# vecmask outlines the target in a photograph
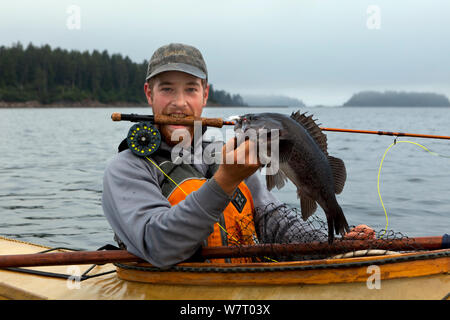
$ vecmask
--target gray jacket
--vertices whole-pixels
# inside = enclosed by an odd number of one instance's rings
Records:
[[[147,159],[134,156],[130,150],[125,150],[114,157],[108,164],[104,174],[102,204],[104,213],[115,234],[126,246],[128,251],[160,268],[168,267],[188,259],[200,248],[202,243],[213,231],[213,226],[218,220],[221,213],[231,200],[213,178],[208,179],[198,190],[189,194],[185,200],[174,206],[163,196],[160,186],[165,176]],[[255,210],[254,220],[258,238],[260,243],[287,243],[301,241],[309,241],[313,238],[326,239],[326,235],[314,232],[309,225],[303,222],[297,212],[289,209],[269,192],[261,180],[261,174],[257,172],[245,180],[253,199]],[[193,164],[195,168],[206,176],[209,166],[205,164]],[[161,148],[171,150],[163,141]]]

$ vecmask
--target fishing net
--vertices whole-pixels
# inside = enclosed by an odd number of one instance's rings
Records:
[[[328,229],[326,220],[321,219],[317,214],[312,216],[306,221],[302,220],[301,212],[296,208],[289,208],[286,204],[280,205],[271,204],[263,208],[255,208],[253,223],[248,220],[240,222],[241,228],[253,228],[254,232],[244,232],[247,230],[239,230],[239,234],[228,234],[228,245],[233,247],[232,256],[242,256],[251,257],[253,262],[296,261],[333,258],[343,258],[360,256],[393,254],[399,252],[417,251],[426,249],[414,238],[410,238],[403,234],[392,230],[374,230],[362,227],[352,234],[351,238],[336,236],[332,244],[328,244]],[[356,226],[350,226],[351,230]]]

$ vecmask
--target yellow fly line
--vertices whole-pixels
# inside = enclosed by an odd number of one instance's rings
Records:
[[[188,193],[183,190],[180,185],[176,183],[173,179],[162,170],[151,158],[147,157],[145,158],[156,167],[159,171],[163,173],[165,177],[166,177],[178,188],[187,196],[188,196]],[[228,233],[226,229],[219,223],[217,221],[217,224],[221,230],[222,229],[232,240],[236,241],[236,243],[240,244],[238,240]],[[263,257],[273,262],[277,262],[277,261],[267,257]]]
[[[145,158],[149,161],[160,171],[173,183],[174,183],[176,187],[180,189],[187,197],[188,195],[188,193],[183,190],[179,184],[178,184],[169,176],[153,161],[148,157]],[[223,227],[218,223],[217,223],[220,228],[229,235],[232,239],[238,243],[239,243],[239,241],[229,234],[224,227]]]
[[[430,150],[424,146],[418,143],[410,141],[399,141],[395,140],[386,150],[383,155],[382,160],[381,160],[378,172],[377,185],[378,194],[381,204],[383,208],[386,220],[386,225],[384,231],[380,236],[380,239],[386,233],[388,225],[388,217],[387,212],[382,199],[380,189],[380,178],[382,166],[387,153],[392,147],[398,143],[409,143],[420,147],[431,154],[431,155],[443,157],[450,158],[450,157],[442,155],[439,154]]]

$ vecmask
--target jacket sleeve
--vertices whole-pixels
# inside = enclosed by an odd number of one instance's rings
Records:
[[[325,224],[318,219],[311,218],[307,221],[302,220],[300,211],[295,208],[290,208],[285,204],[280,201],[270,192],[262,181],[261,173],[257,172],[245,181],[252,194],[255,208],[254,220],[258,238],[260,243],[298,243],[316,241],[327,241],[327,237]]]
[[[188,195],[185,200],[174,206],[163,196],[159,186],[157,168],[145,160],[132,155],[128,149],[117,155],[108,165],[104,173],[102,203],[104,213],[114,232],[126,246],[128,251],[161,268],[168,267],[191,257],[213,230],[213,226],[231,199],[213,179],[208,180],[202,187]]]

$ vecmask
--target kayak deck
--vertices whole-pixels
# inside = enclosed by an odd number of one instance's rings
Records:
[[[23,268],[48,272],[71,275],[71,279],[57,278],[0,269],[0,299],[189,299],[193,300],[228,299],[286,299],[443,299],[450,291],[450,250],[441,250],[385,256],[272,263],[228,264],[184,263],[165,271],[154,268],[148,264],[127,263],[114,265],[109,263],[99,266],[82,265]],[[38,245],[0,237],[0,255],[36,253],[50,248]],[[73,279],[89,270],[89,276],[101,275],[78,282]],[[375,280],[378,275],[378,286]]]

